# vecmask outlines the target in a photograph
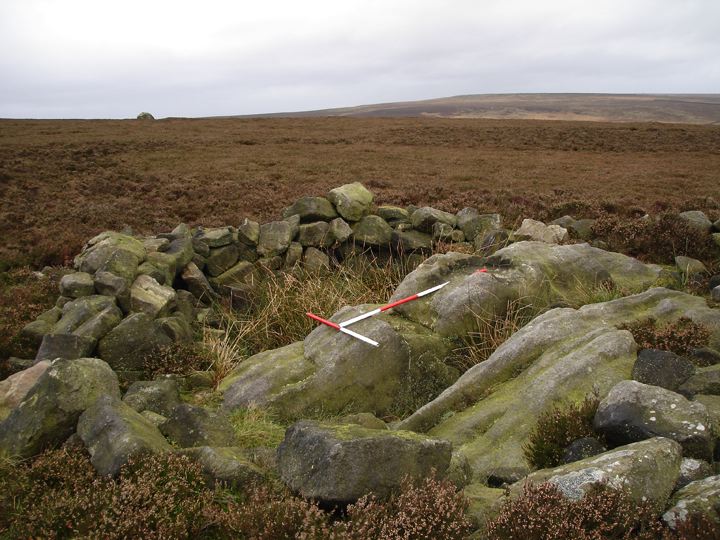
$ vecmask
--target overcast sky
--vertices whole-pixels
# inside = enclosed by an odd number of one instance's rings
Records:
[[[157,117],[225,115],[314,109],[480,93],[551,92],[668,93],[720,93],[720,0],[434,0],[233,1],[217,0],[0,0],[0,117],[67,118],[125,118],[147,110]]]

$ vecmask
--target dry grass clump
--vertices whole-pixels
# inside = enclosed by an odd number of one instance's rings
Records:
[[[455,355],[452,360],[452,365],[458,368],[461,372],[465,372],[473,366],[488,359],[494,351],[515,333],[527,324],[539,313],[539,309],[528,299],[508,300],[505,312],[497,314],[474,314],[475,330],[468,332],[462,339],[462,345],[455,350]]]
[[[671,351],[681,356],[689,356],[694,349],[701,348],[707,345],[710,335],[709,329],[702,325],[698,324],[687,318],[682,317],[676,321],[660,326],[653,318],[621,327],[630,331],[639,349],[657,349]]]
[[[657,517],[657,509],[649,502],[638,503],[632,500],[626,491],[612,489],[605,485],[599,485],[578,501],[572,501],[565,498],[556,486],[548,483],[535,486],[527,484],[521,496],[506,503],[499,515],[487,524],[487,538],[491,540],[553,540],[563,538],[582,540],[665,540],[716,539],[720,533],[719,527],[704,516],[693,516],[680,526],[676,533],[667,529]]]
[[[57,297],[60,271],[53,271],[46,275],[37,273],[26,267],[0,273],[0,361],[12,356],[27,358],[34,357],[36,351],[34,346],[25,339],[20,336],[20,332],[25,325],[32,321],[43,312],[54,306]],[[0,368],[0,379],[2,374]]]
[[[593,429],[593,420],[599,404],[599,398],[595,394],[585,398],[583,402],[562,407],[556,407],[539,415],[537,424],[523,449],[524,454],[526,459],[531,466],[538,469],[554,467],[561,464],[564,452],[568,445],[578,439],[585,437],[598,437]]]
[[[222,311],[231,335],[240,336],[244,353],[248,356],[266,350],[277,348],[302,339],[316,327],[316,323],[305,315],[309,311],[327,318],[343,307],[367,303],[380,303],[386,301],[408,271],[402,259],[392,258],[384,262],[360,255],[345,260],[330,272],[325,274],[310,273],[300,270],[277,275],[268,274],[267,279],[260,282],[254,292],[249,308],[241,313],[225,307]]]
[[[273,414],[268,410],[257,407],[252,407],[245,409],[240,409],[232,413],[229,417],[235,431],[239,445],[245,448],[264,447],[276,447],[282,442],[285,433],[286,427],[277,421]]]

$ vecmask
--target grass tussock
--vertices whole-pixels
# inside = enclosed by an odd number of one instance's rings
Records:
[[[269,410],[258,407],[252,407],[245,409],[240,409],[234,412],[230,416],[230,421],[236,433],[240,446],[245,448],[264,447],[277,447],[282,441],[284,437],[286,426],[280,423]]]
[[[239,312],[226,307],[220,307],[228,334],[242,347],[242,352],[248,356],[262,351],[281,347],[302,339],[316,327],[316,323],[305,315],[309,311],[327,318],[343,307],[369,303],[381,303],[386,301],[406,274],[408,269],[402,259],[396,258],[383,262],[358,255],[346,260],[327,274],[309,273],[301,270],[275,275],[270,274],[257,285],[247,310]]]
[[[469,332],[462,339],[462,345],[456,349],[452,364],[462,372],[466,371],[475,365],[487,360],[494,351],[515,333],[532,320],[539,312],[539,306],[527,299],[507,301],[507,306],[504,312],[496,314],[475,314],[474,319],[475,329]]]
[[[580,403],[555,408],[539,415],[536,426],[523,449],[526,461],[533,467],[539,469],[554,467],[561,464],[564,452],[568,445],[578,439],[585,437],[597,437],[593,427],[593,420],[599,404],[599,399],[595,394],[587,397]]]
[[[635,341],[640,349],[657,349],[671,351],[681,356],[690,355],[694,349],[701,348],[707,346],[711,331],[706,327],[684,317],[666,324],[659,324],[654,318],[623,326],[632,333]]]
[[[658,517],[658,510],[649,502],[638,503],[632,500],[626,491],[613,489],[601,484],[590,490],[582,500],[574,501],[565,498],[556,486],[548,483],[535,486],[526,485],[521,496],[507,502],[497,517],[489,522],[487,528],[487,540],[514,540],[518,539],[549,540],[568,538],[583,540],[707,540],[719,538],[720,528],[705,516],[693,515],[679,525],[676,533],[666,528]]]

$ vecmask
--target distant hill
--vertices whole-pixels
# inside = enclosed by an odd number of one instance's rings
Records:
[[[569,120],[620,122],[664,122],[720,125],[720,94],[478,94],[416,101],[387,103],[311,111],[250,115],[243,115],[254,117],[322,117],[331,116],[354,117],[421,117],[512,119]]]

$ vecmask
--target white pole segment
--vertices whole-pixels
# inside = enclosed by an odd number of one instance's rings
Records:
[[[450,282],[445,282],[445,283],[432,287],[426,290],[416,294],[418,295],[416,296],[420,297],[433,293],[447,285]]]
[[[376,309],[365,313],[343,322],[339,324],[341,328],[348,326],[354,323],[381,313],[381,308]]]
[[[376,347],[379,347],[379,343],[373,340],[346,328],[340,327],[340,331]]]

